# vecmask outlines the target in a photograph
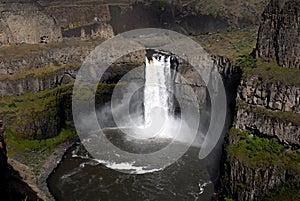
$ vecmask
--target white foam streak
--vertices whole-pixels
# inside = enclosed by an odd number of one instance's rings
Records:
[[[125,170],[129,172],[131,174],[141,174],[150,173],[162,170],[163,169],[149,169],[149,167],[145,166],[134,166],[135,162],[131,163],[126,162],[120,163],[113,162],[109,161],[102,160],[89,158],[88,156],[81,156],[74,154],[71,156],[74,158],[79,157],[79,158],[91,160],[92,161],[97,163],[95,164],[96,163],[85,162],[81,164],[80,163],[80,168],[84,168],[86,164],[95,166],[96,165],[100,164],[104,165],[109,168],[117,170]],[[71,176],[70,174],[69,176]]]

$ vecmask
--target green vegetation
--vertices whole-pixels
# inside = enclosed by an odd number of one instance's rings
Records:
[[[20,70],[12,75],[2,74],[0,76],[0,82],[1,80],[5,80],[7,79],[15,81],[21,79],[23,79],[27,77],[35,77],[39,78],[49,76],[50,74],[54,74],[58,71],[63,69],[67,70],[69,69],[73,69],[75,70],[80,68],[80,65],[78,64],[71,64],[65,65],[67,64],[62,65],[58,65],[58,64],[54,66],[49,66],[40,68],[32,69],[24,69]]]
[[[296,151],[293,153],[288,154],[288,155],[291,159],[295,161],[300,162],[300,152],[298,151]]]
[[[257,68],[253,68],[252,64],[250,62],[248,66],[246,65],[241,66],[243,70],[243,78],[257,76],[257,80],[262,80],[267,83],[280,83],[286,85],[300,85],[300,73],[299,69],[284,68],[278,65],[275,61],[270,63],[262,61],[261,59],[258,59],[256,63]]]
[[[95,39],[87,41],[83,41],[75,39],[65,39],[61,42],[59,43],[37,44],[25,44],[27,43],[20,44],[16,44],[4,45],[6,46],[0,48],[0,56],[3,61],[6,62],[21,60],[29,56],[33,56],[35,57],[38,55],[42,55],[43,51],[47,51],[52,49],[61,48],[84,46],[88,46],[95,47],[95,44],[100,44],[104,40],[99,38],[100,39]]]
[[[300,165],[299,161],[295,158],[289,157],[293,154],[300,150],[291,151],[287,149],[275,138],[270,138],[260,137],[248,130],[242,131],[233,127],[228,133],[228,137],[231,141],[236,142],[227,146],[226,149],[230,158],[233,160],[239,160],[245,165],[252,168],[260,168],[264,169],[271,166],[276,166],[279,168],[288,169],[292,172],[296,174],[300,174]]]
[[[283,151],[284,147],[280,144],[276,138],[269,139],[265,138],[260,138],[255,135],[253,138],[247,139],[246,142],[247,142],[246,149],[251,151],[251,153],[249,155],[250,158],[256,157],[261,151],[265,151],[271,153],[279,154]]]
[[[16,159],[20,162],[28,166],[33,168],[33,172],[37,175],[39,175],[41,168],[47,160],[48,158],[53,152],[55,148],[64,143],[74,142],[77,136],[75,129],[68,127],[61,130],[59,135],[55,137],[43,140],[27,140],[22,138],[16,137],[16,135],[12,133],[10,129],[7,130],[7,142],[8,156]]]
[[[241,67],[243,71],[243,77],[256,77],[258,81],[261,80],[267,83],[279,83],[285,85],[300,85],[300,73],[299,69],[285,68],[278,65],[276,61],[272,62],[265,62],[258,58],[257,59],[250,55],[255,47],[257,39],[257,28],[251,29],[245,29],[227,32],[223,32],[210,34],[205,34],[196,36],[192,36],[192,38],[201,44],[201,45],[208,53],[218,55],[225,56],[231,59],[235,66]]]
[[[226,198],[225,196],[224,201],[235,201],[231,198]]]
[[[263,11],[265,7],[269,2],[269,0],[257,0],[235,1],[230,1],[208,0],[202,0],[200,1],[190,1],[188,5],[190,9],[187,11],[192,10],[192,12],[198,12],[204,14],[210,14],[214,16],[219,16],[225,19],[229,19],[229,23],[233,26],[241,23],[238,21],[249,21],[255,24],[259,24],[259,17]]]
[[[59,131],[58,119],[70,110],[71,106],[72,83],[67,85],[63,85],[51,90],[47,90],[36,93],[27,93],[23,95],[19,96],[13,96],[1,98],[0,103],[0,118],[4,119],[8,128],[13,132],[16,136],[21,137],[28,139],[42,139],[46,137],[50,137],[55,135],[55,132]]]
[[[159,8],[163,11],[164,11],[166,6],[166,2],[164,1],[160,1],[159,4]]]
[[[41,91],[36,93],[26,93],[20,96],[14,96],[4,97],[0,99],[0,119],[4,119],[7,130],[7,138],[8,152],[9,156],[28,166],[33,167],[35,174],[38,175],[41,168],[56,147],[66,142],[74,141],[77,135],[74,129],[70,127],[70,122],[61,123],[71,116],[71,100],[73,89],[73,83],[59,86],[54,89]],[[100,96],[104,94],[111,93],[116,84],[105,84],[103,83],[98,85],[97,94]]]
[[[27,93],[20,96],[15,96],[5,97],[0,99],[0,118],[4,119],[7,126],[17,137],[28,139],[42,139],[55,136],[62,126],[61,122],[68,118],[71,114],[72,95],[73,89],[73,84],[66,84],[68,85],[63,85],[51,90],[46,90],[35,93]],[[97,96],[102,96],[106,94],[111,94],[116,84],[105,84],[103,83],[98,85]],[[81,98],[85,101],[84,97],[90,96],[92,92],[85,90],[81,90]]]
[[[235,65],[236,66],[243,68],[248,67],[252,68],[256,68],[257,66],[257,59],[252,56],[248,54],[244,55],[241,55],[239,56]]]
[[[262,117],[267,117],[273,119],[275,119],[281,122],[292,123],[295,125],[300,125],[300,114],[295,113],[291,112],[288,112],[274,111],[266,109],[267,108],[257,106],[249,105],[241,101],[240,100],[237,104],[238,108],[240,108],[245,110],[248,112],[252,112],[256,114],[257,116]]]
[[[209,53],[214,55],[218,55],[225,56],[231,59],[231,61],[235,62],[237,58],[241,55],[248,55],[252,52],[256,45],[257,37],[257,27],[252,29],[245,29],[228,32],[222,32],[210,34],[205,34],[191,37],[196,41],[199,42],[204,49]]]
[[[285,182],[283,186],[275,190],[271,193],[270,193],[261,201],[293,201],[300,200],[300,182],[290,181],[286,182]]]
[[[59,134],[60,135],[54,136],[56,137],[40,140],[31,140],[25,139],[18,137],[14,134],[12,132],[9,128],[6,132],[7,136],[8,152],[9,156],[13,156],[16,152],[31,151],[43,151],[46,149],[52,149],[56,147],[60,144],[71,140],[74,140],[76,136],[76,132],[74,128],[63,128]]]

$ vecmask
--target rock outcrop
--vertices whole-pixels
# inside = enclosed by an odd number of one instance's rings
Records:
[[[23,77],[12,79],[7,78],[2,80],[0,78],[0,97],[10,96],[17,95],[21,95],[25,93],[36,92],[52,89],[61,85],[70,83],[74,81],[76,75],[75,75],[80,65],[75,65],[73,66],[59,67],[51,72],[39,75],[34,73],[27,75]]]
[[[47,1],[43,0],[39,1],[41,5],[45,10],[47,14],[52,16],[63,30],[66,30],[91,24],[96,23],[104,24],[110,20],[110,15],[109,10],[107,4],[101,1],[94,1],[90,2],[78,1]]]
[[[134,29],[154,27],[168,29],[176,31],[181,33],[188,34],[196,34],[222,31],[226,31],[228,27],[228,23],[224,17],[216,16],[212,14],[203,14],[191,11],[186,7],[182,5],[177,5],[173,3],[169,3],[164,1],[151,1],[153,2],[143,3],[141,2],[135,3],[130,6],[124,7],[117,5],[110,5],[109,8],[111,18],[110,23],[114,29],[114,33],[117,34]]]
[[[276,61],[281,67],[277,66],[265,68],[262,62],[258,62],[257,69],[245,69],[237,93],[237,104],[236,108],[237,112],[235,117],[234,126],[238,129],[251,131],[252,133],[237,139],[228,134],[224,150],[223,159],[222,176],[220,181],[222,190],[225,195],[235,200],[252,201],[261,200],[269,192],[280,187],[286,182],[298,182],[300,178],[300,174],[298,170],[299,164],[297,160],[292,161],[288,154],[290,150],[285,147],[290,147],[292,151],[298,149],[300,145],[300,82],[296,79],[299,74],[296,69],[286,69],[287,73],[284,72],[283,67],[290,68],[300,68],[300,40],[299,42],[300,8],[298,0],[272,0],[264,11],[258,36],[257,53],[259,58],[266,62],[271,62]],[[256,158],[251,154],[257,147],[260,142],[270,138],[274,140],[278,139],[282,147],[280,152],[275,147],[261,148]],[[248,142],[259,135],[261,139],[253,144]],[[288,81],[292,71],[296,78]]]
[[[292,113],[287,113],[270,111],[266,109],[259,106],[255,106],[247,104],[242,104],[238,106],[236,118],[235,126],[240,129],[245,130],[247,129],[266,136],[278,138],[280,141],[290,145],[300,146],[300,118],[296,115]]]
[[[66,122],[72,120],[71,105],[72,85],[65,85],[55,89],[46,91],[40,94],[29,94],[25,97],[20,96],[14,98],[13,102],[7,101],[4,97],[1,102],[2,106],[0,117],[5,120],[9,126],[10,130],[16,136],[26,139],[37,139],[39,140],[57,136],[61,130],[62,127],[65,126]]]
[[[32,44],[54,42],[58,42],[62,40],[62,34],[60,29],[54,19],[48,16],[42,11],[40,6],[34,1],[27,0],[22,2],[12,2],[8,1],[0,4],[0,9],[1,13],[0,18],[0,45],[12,43],[27,43]]]
[[[299,41],[300,33],[299,26],[300,28],[300,5],[298,0],[272,0],[267,7],[264,12],[262,16],[262,22],[259,31],[257,47],[258,51],[258,56],[267,61],[271,61],[276,60],[278,64],[284,67],[291,68],[300,68],[300,45]]]
[[[297,85],[289,85],[278,82],[269,82],[265,80],[259,80],[257,76],[253,75],[242,79],[238,91],[238,102],[235,126],[241,129],[249,129],[268,136],[276,137],[283,142],[293,145],[300,145],[299,112],[300,114],[300,87]]]
[[[238,96],[239,100],[243,101],[249,104],[260,106],[262,106],[268,109],[285,112],[289,112],[300,113],[300,86],[292,85],[288,85],[277,82],[273,82],[259,81],[259,76],[251,76],[241,80],[241,83],[239,87],[239,91]]]
[[[63,37],[66,38],[75,37],[79,38],[83,40],[93,39],[100,38],[104,40],[106,40],[111,38],[114,36],[113,29],[111,26],[111,25],[104,23],[105,24],[94,23],[93,24],[82,26],[81,26],[63,31]]]
[[[34,200],[38,201],[43,200],[38,197],[36,192],[34,192],[30,186],[24,182],[22,177],[20,175],[8,162],[6,146],[5,129],[4,129],[1,124],[0,130],[1,129],[0,133],[1,137],[0,144],[0,187],[1,199],[9,201],[30,200]]]
[[[299,86],[280,83],[259,79],[254,74],[242,77],[237,93],[237,101],[234,127],[243,130],[250,130],[256,135],[266,138],[276,138],[282,143],[295,149],[300,146],[300,133],[299,94]],[[227,152],[226,148],[236,143],[236,141],[228,141],[225,145],[225,151],[223,155],[223,162],[221,184],[224,194],[237,200],[254,201],[262,199],[269,192],[281,186],[286,182],[293,180],[299,181],[299,173],[289,172],[288,166],[282,167],[283,162],[272,162],[261,169],[260,163],[254,163],[255,165],[249,166],[249,162],[252,158],[244,157],[237,157],[238,153]]]
[[[287,181],[299,181],[300,178],[299,171],[297,171],[298,166],[294,166],[296,162],[290,160],[290,158],[286,158],[281,161],[280,162],[281,158],[276,160],[272,161],[272,158],[268,158],[268,156],[260,162],[255,162],[255,160],[259,161],[259,159],[253,159],[246,157],[242,157],[237,153],[232,153],[233,151],[227,146],[223,153],[222,164],[222,173],[221,185],[223,190],[223,194],[229,197],[233,198],[233,200],[254,201],[261,200],[269,192],[277,188],[279,188]],[[240,139],[235,139],[228,135],[226,143],[233,147]]]
[[[21,44],[16,46],[5,47],[0,51],[4,51],[1,53],[6,55],[6,57],[1,58],[0,65],[0,74],[13,74],[25,68],[30,69],[35,69],[47,66],[50,66],[66,64],[81,64],[86,56],[100,43],[99,41],[89,42],[82,42],[78,40],[74,40],[70,39],[58,44],[49,44],[40,46],[36,46],[29,47],[25,44]]]

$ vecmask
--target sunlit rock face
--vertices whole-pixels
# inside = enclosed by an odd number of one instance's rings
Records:
[[[300,19],[300,5],[298,0],[272,0],[266,8],[262,16],[262,21],[259,32],[258,41],[257,48],[258,46],[258,56],[267,61],[271,61],[276,60],[280,66],[291,68],[300,68],[300,43],[299,39],[300,31],[299,33]]]
[[[1,17],[0,24],[0,44],[17,43],[27,43],[32,44],[54,42],[58,42],[62,40],[62,34],[60,28],[56,23],[54,19],[44,13],[39,5],[33,1],[26,1],[24,2],[17,2],[13,3],[9,2],[0,4]]]

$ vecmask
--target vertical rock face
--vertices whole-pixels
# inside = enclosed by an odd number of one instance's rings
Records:
[[[285,85],[281,83],[269,83],[257,81],[259,80],[259,76],[253,76],[253,77],[241,80],[238,96],[239,100],[243,101],[249,104],[260,106],[262,106],[269,109],[274,110],[285,112],[291,112],[300,114],[300,87],[295,85]]]
[[[4,190],[7,184],[6,178],[7,166],[7,157],[6,153],[7,153],[6,149],[5,134],[5,130],[3,125],[2,124],[2,120],[0,120],[0,192],[2,196],[5,192]]]
[[[98,22],[102,24],[107,22],[110,18],[110,14],[107,5],[98,2],[94,3],[89,3],[84,4],[76,3],[76,1],[68,2],[62,1],[50,3],[41,2],[42,6],[44,6],[45,10],[49,15],[53,16],[58,23],[61,28],[66,29],[70,29]]]
[[[32,44],[52,42],[57,42],[62,40],[62,34],[60,29],[57,25],[53,18],[46,15],[37,4],[32,1],[27,1],[22,3],[11,3],[9,2],[0,4],[0,12],[1,10],[0,19],[0,44],[17,43],[27,43]]]
[[[292,147],[299,147],[300,138],[299,123],[299,113],[300,89],[299,81],[288,82],[284,82],[285,78],[292,75],[285,72],[293,72],[297,76],[297,71],[300,67],[300,13],[300,7],[299,0],[272,0],[266,8],[262,16],[262,20],[258,36],[257,51],[258,57],[267,62],[271,62],[275,61],[281,66],[287,68],[299,68],[297,69],[273,69],[280,72],[276,80],[272,80],[272,76],[275,76],[276,72],[265,72],[268,76],[262,76],[263,66],[257,67],[260,72],[249,73],[245,72],[242,77],[237,93],[237,111],[234,126],[239,129],[252,131],[259,136],[262,141],[268,138],[276,138]],[[263,153],[264,149],[261,149],[257,155],[258,158],[245,154],[244,145],[249,154],[253,153],[253,149],[252,145],[244,141],[240,143],[243,139],[241,137],[237,139],[229,133],[223,156],[222,176],[220,181],[222,190],[224,194],[237,200],[251,201],[260,200],[269,192],[281,186],[286,182],[299,182],[299,171],[290,170],[294,167],[298,168],[299,162],[290,160],[290,158],[283,155],[288,149],[277,153],[274,149],[267,153],[279,158],[275,161],[271,160],[267,163],[267,155]],[[258,136],[251,134],[247,134],[245,139],[248,140]],[[264,160],[257,160],[260,156]]]
[[[258,56],[267,61],[277,60],[278,64],[284,67],[291,68],[300,68],[300,45],[299,41],[300,33],[300,5],[298,0],[272,0],[267,7],[264,12],[262,16],[262,22],[260,27],[257,46],[258,52]]]
[[[0,129],[0,190],[1,200],[13,201],[24,200],[34,200],[38,201],[42,200],[37,196],[37,193],[32,190],[30,186],[23,181],[23,179],[17,171],[8,163],[7,156],[6,144],[5,129],[1,122]]]
[[[226,162],[224,163],[223,170],[226,176],[223,178],[221,186],[224,186],[224,192],[228,195],[235,198],[234,200],[243,201],[248,201],[259,200],[269,191],[277,187],[279,187],[287,180],[292,178],[299,181],[299,176],[295,178],[291,175],[290,171],[280,166],[270,166],[266,168],[258,167],[256,168],[245,166],[246,165],[237,158],[226,158]],[[226,153],[227,157],[231,154]]]

